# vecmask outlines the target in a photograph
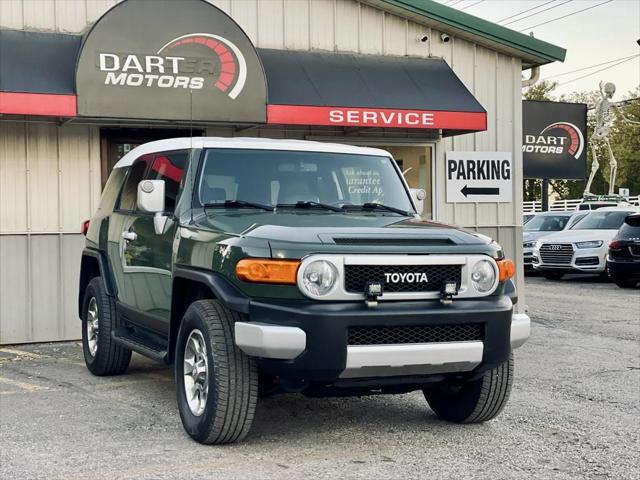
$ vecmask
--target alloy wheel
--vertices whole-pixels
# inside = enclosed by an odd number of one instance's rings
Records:
[[[92,357],[95,357],[97,351],[98,345],[99,323],[99,316],[96,298],[92,296],[88,305],[86,325],[87,335],[87,344],[89,352]]]
[[[183,361],[183,371],[185,396],[190,409],[194,416],[200,416],[204,411],[206,404],[208,392],[208,364],[206,343],[200,330],[194,329],[190,334],[186,342]]]

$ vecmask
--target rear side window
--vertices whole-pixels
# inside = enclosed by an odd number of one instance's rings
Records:
[[[635,215],[626,218],[618,234],[618,238],[622,239],[635,238],[640,238],[640,215]]]
[[[117,209],[130,212],[135,211],[137,199],[137,189],[139,182],[143,179],[146,170],[153,157],[152,155],[144,155],[135,161],[130,168],[129,172],[121,193]]]
[[[165,212],[172,212],[174,211],[185,167],[187,163],[189,151],[176,151],[174,152],[164,152],[156,154],[146,177],[147,179],[156,180],[164,180],[165,184]]]

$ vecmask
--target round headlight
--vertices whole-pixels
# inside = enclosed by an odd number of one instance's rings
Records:
[[[306,293],[313,297],[323,296],[331,292],[337,282],[338,272],[335,266],[330,262],[323,260],[316,260],[305,266],[301,274],[301,289]]]
[[[487,260],[481,260],[473,266],[471,273],[471,278],[474,289],[481,293],[485,293],[489,292],[495,283],[496,275],[495,270],[491,262]]]

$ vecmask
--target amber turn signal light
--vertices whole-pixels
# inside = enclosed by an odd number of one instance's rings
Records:
[[[502,260],[498,260],[497,263],[499,271],[499,281],[502,282],[513,277],[515,273],[515,265],[513,261],[509,259],[504,259]]]
[[[262,283],[285,284],[292,285],[296,283],[297,272],[300,262],[296,260],[277,260],[250,258],[246,258],[239,261],[236,266],[236,276],[241,280],[248,282]]]

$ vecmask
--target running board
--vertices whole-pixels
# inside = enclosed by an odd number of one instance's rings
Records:
[[[129,349],[156,361],[166,363],[168,358],[168,353],[167,346],[159,344],[156,340],[148,336],[141,332],[135,332],[126,328],[120,328],[112,332],[112,338],[119,344]]]

